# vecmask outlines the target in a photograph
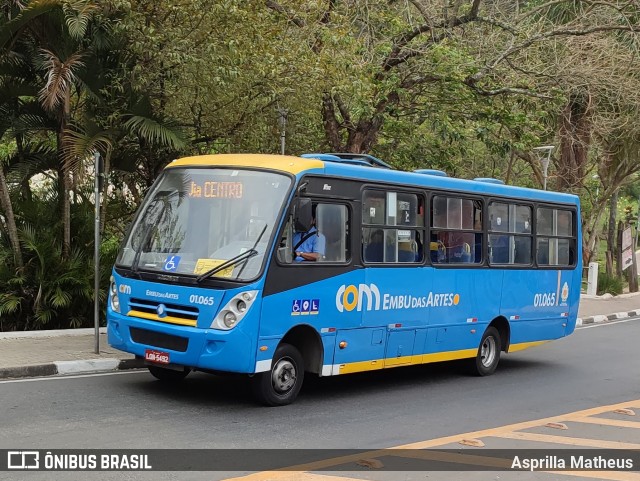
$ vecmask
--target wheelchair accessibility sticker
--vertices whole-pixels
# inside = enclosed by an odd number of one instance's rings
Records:
[[[291,315],[317,315],[319,312],[319,299],[303,299],[298,299],[293,301],[291,311]]]
[[[171,272],[176,271],[180,262],[181,257],[176,255],[172,255],[167,258],[164,265],[163,270]]]

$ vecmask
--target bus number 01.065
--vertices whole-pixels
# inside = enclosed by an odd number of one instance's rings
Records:
[[[555,305],[556,297],[556,293],[545,293],[541,294],[536,294],[534,297],[534,307],[547,307]]]
[[[214,297],[210,296],[191,295],[189,299],[190,303],[197,304],[208,305],[210,306],[214,304]]]

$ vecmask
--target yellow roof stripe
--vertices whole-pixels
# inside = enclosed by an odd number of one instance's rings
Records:
[[[294,175],[307,170],[324,168],[324,162],[317,159],[309,159],[291,156],[260,154],[217,154],[215,155],[207,155],[187,157],[175,160],[166,167],[168,168],[190,166],[212,166],[253,167],[277,170],[294,174]]]

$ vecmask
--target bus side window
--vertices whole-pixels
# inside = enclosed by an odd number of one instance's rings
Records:
[[[319,260],[322,262],[346,262],[348,258],[348,210],[345,205],[335,204],[318,204],[316,212],[317,214],[317,226],[319,233],[323,235],[325,239],[325,255]]]

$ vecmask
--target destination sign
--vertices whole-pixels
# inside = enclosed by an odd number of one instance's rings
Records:
[[[208,181],[201,183],[197,183],[192,181],[190,187],[188,195],[194,198],[216,198],[239,199],[243,197],[243,186],[242,182],[228,182]]]

